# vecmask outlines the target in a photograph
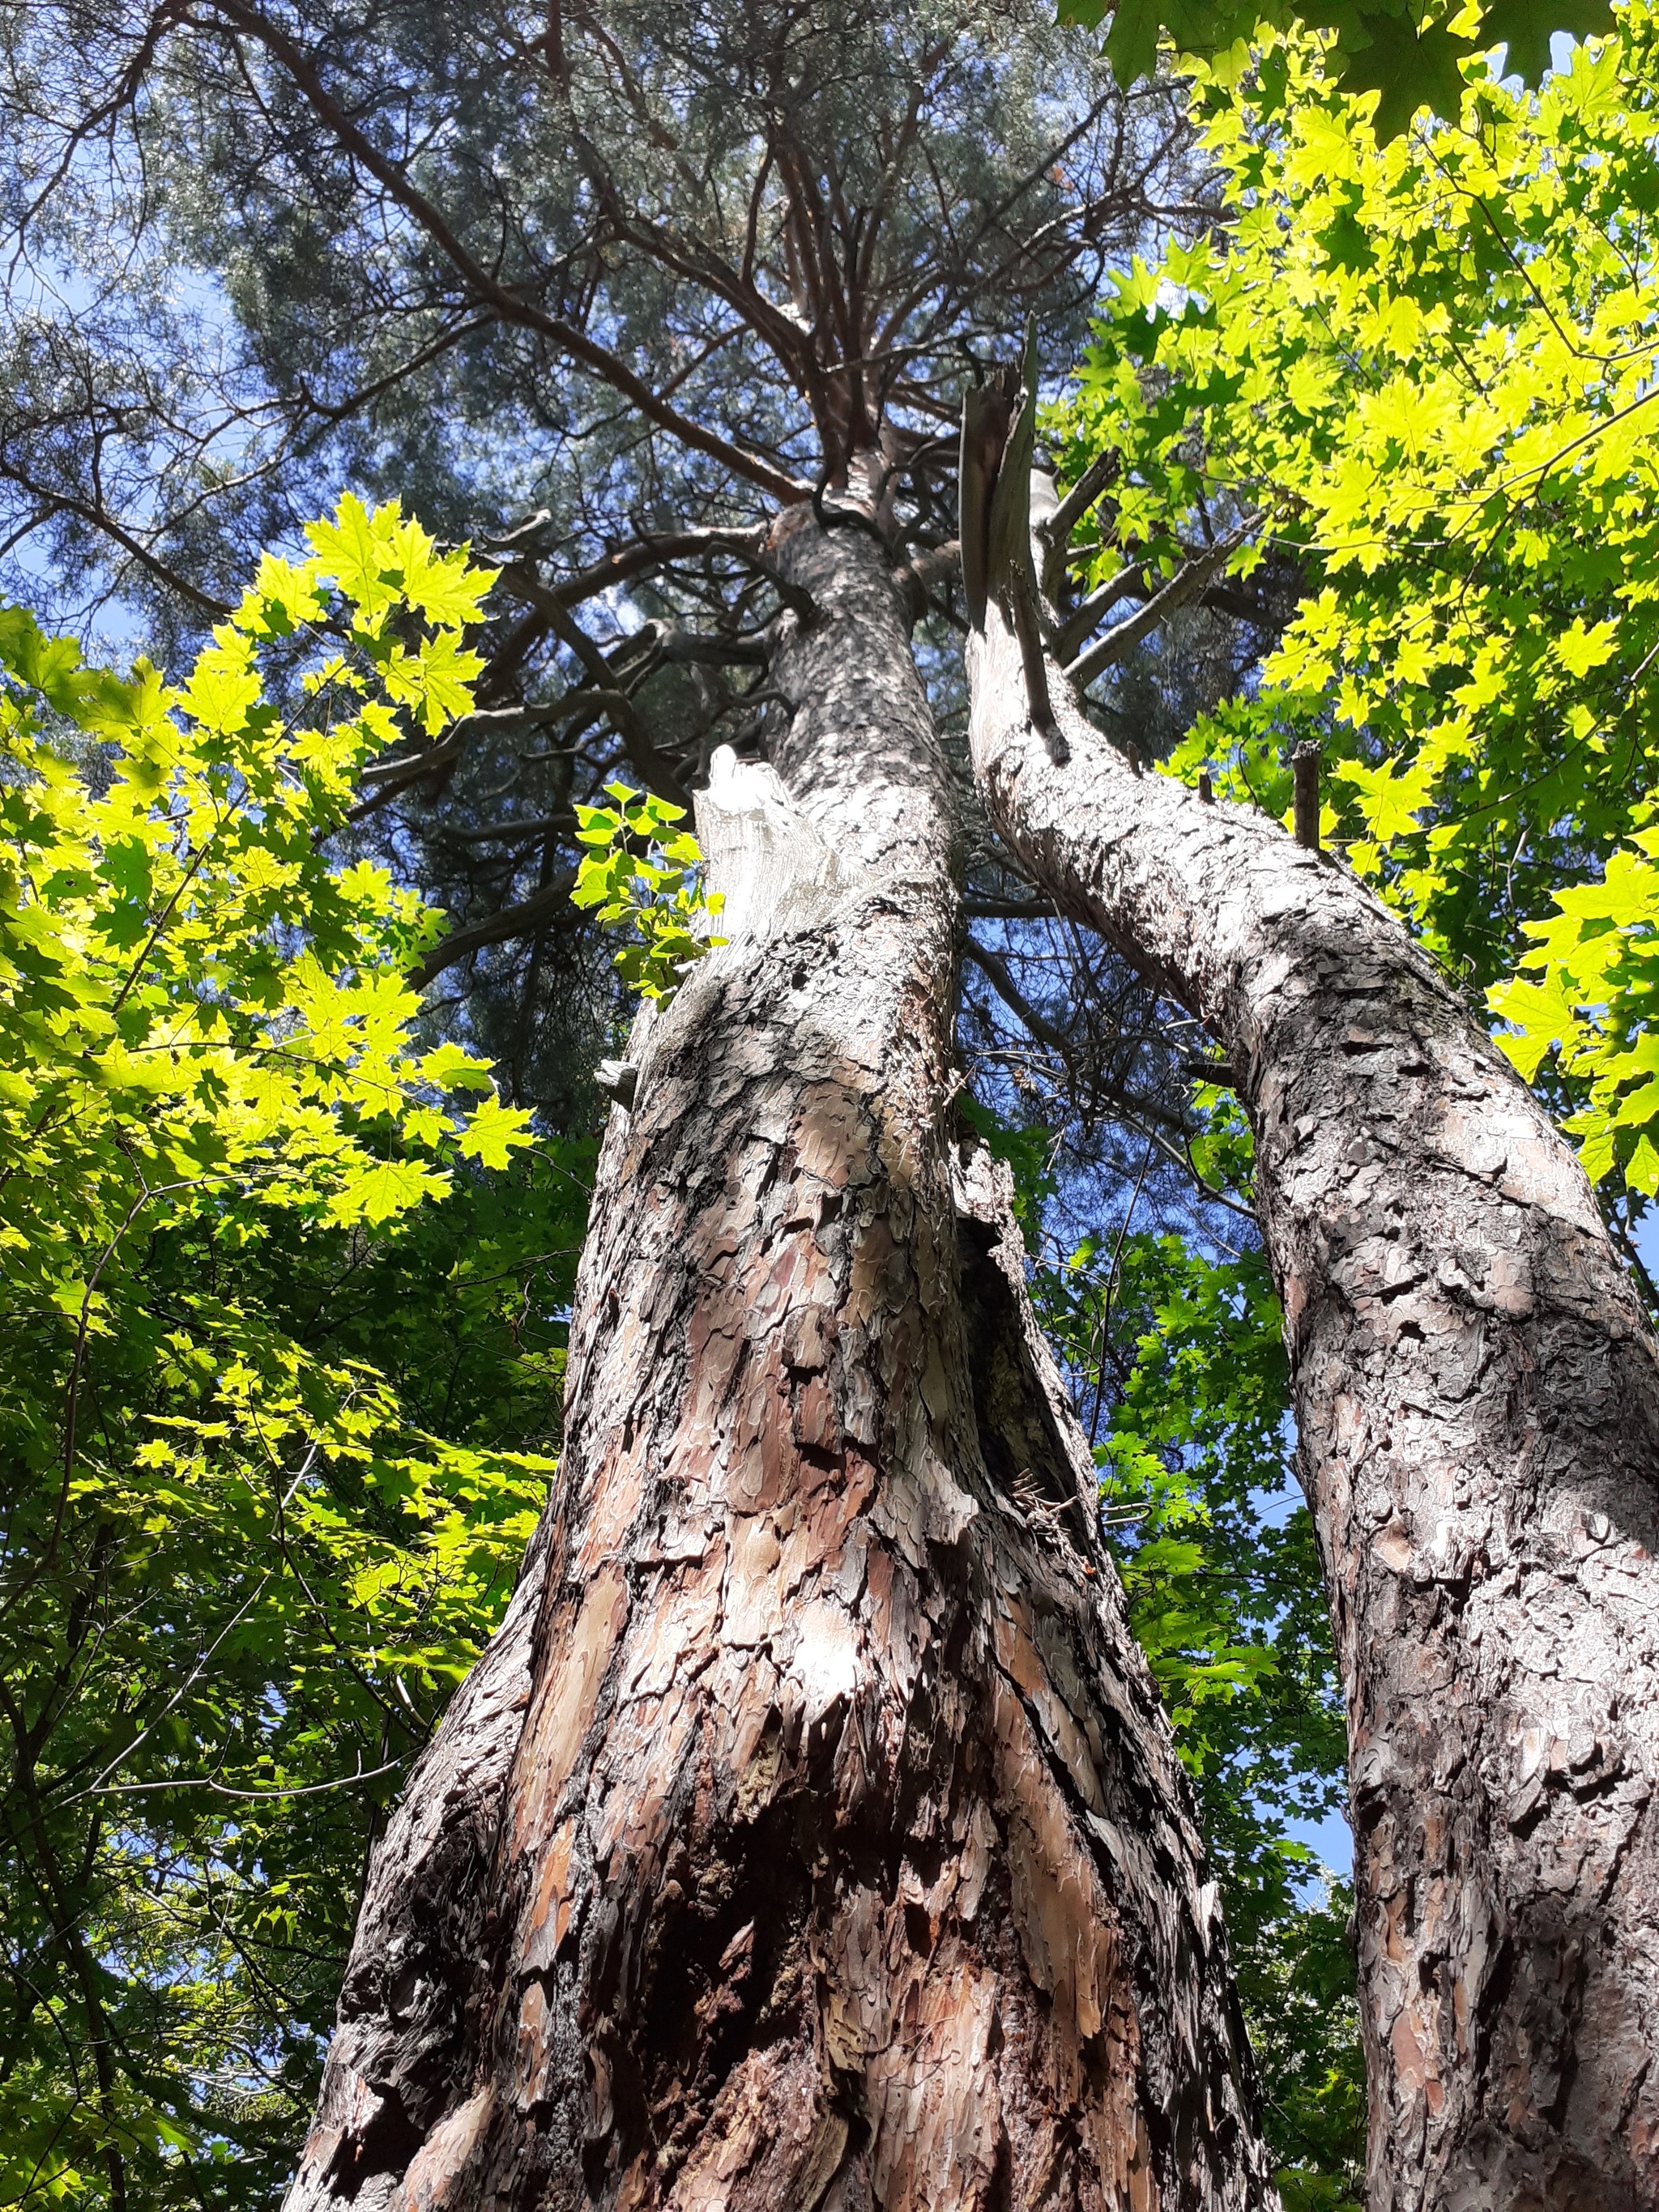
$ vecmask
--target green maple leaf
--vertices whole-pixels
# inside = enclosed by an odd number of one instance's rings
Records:
[[[462,1155],[479,1160],[487,1168],[506,1167],[510,1152],[531,1141],[531,1116],[527,1109],[503,1107],[496,1098],[486,1098],[471,1114],[459,1141]]]
[[[1480,43],[1489,46],[1503,41],[1506,48],[1506,70],[1529,85],[1538,85],[1549,65],[1551,39],[1557,30],[1583,37],[1607,32],[1613,28],[1613,13],[1607,0],[1495,0],[1482,11]]]
[[[449,1187],[447,1176],[428,1170],[416,1163],[395,1160],[375,1162],[353,1173],[331,1199],[328,1207],[329,1218],[345,1224],[362,1219],[374,1224],[413,1208],[429,1196],[441,1194]]]
[[[315,552],[343,591],[366,611],[384,604],[392,594],[383,574],[389,553],[385,531],[375,528],[379,517],[372,517],[361,501],[349,494],[342,498],[333,520],[320,520],[308,526],[306,533]]]
[[[1158,0],[1122,0],[1112,11],[1110,24],[1103,46],[1118,82],[1125,86],[1152,75],[1155,67],[1164,11]]]
[[[1373,122],[1379,145],[1401,135],[1419,107],[1426,105],[1442,118],[1455,122],[1460,115],[1464,88],[1460,63],[1478,50],[1474,42],[1454,34],[1438,23],[1419,27],[1408,15],[1367,9],[1358,10],[1359,27],[1351,48],[1345,37],[1338,50],[1340,81],[1345,92],[1355,94],[1375,89],[1380,95]]]

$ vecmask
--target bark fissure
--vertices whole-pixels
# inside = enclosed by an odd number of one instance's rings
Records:
[[[774,532],[774,556],[821,611],[808,631],[784,617],[770,678],[794,708],[773,769],[719,760],[698,811],[732,941],[700,963],[670,1011],[635,1030],[634,1107],[611,1114],[572,1322],[563,1462],[540,1538],[547,1565],[473,1680],[495,1685],[487,1776],[453,1813],[433,1802],[461,1776],[483,1692],[462,1692],[379,1850],[319,2114],[291,2205],[803,2208],[1246,2208],[1272,2203],[1216,1898],[1170,1735],[1094,1529],[1092,1462],[1030,1316],[1006,1180],[946,1123],[957,921],[951,787],[909,651],[902,585],[866,532],[821,531],[799,509]],[[389,2156],[386,2112],[419,2130]]]
[[[1033,727],[1018,637],[993,577],[982,630],[969,642],[971,744],[980,788],[997,827],[1063,912],[1102,933],[1209,1026],[1233,1070],[1256,1138],[1258,1209],[1284,1307],[1304,1482],[1316,1517],[1348,1701],[1362,2006],[1371,2104],[1369,2197],[1373,2212],[1659,2204],[1659,2101],[1650,2062],[1659,2035],[1659,1825],[1651,1803],[1659,1742],[1651,1672],[1659,1656],[1659,1351],[1572,1152],[1459,998],[1362,884],[1273,823],[1130,769],[1087,722],[1056,669],[1050,689],[1072,757],[1058,768]]]

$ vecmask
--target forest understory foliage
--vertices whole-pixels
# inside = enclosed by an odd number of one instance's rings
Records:
[[[0,2203],[258,2206],[277,2201],[310,2106],[370,1847],[409,1765],[502,1610],[558,1449],[562,1343],[600,1113],[589,1071],[623,1036],[622,985],[662,993],[710,932],[672,797],[605,784],[667,757],[627,729],[629,696],[705,758],[718,720],[763,751],[768,703],[722,688],[747,649],[740,614],[721,670],[671,655],[629,675],[631,641],[683,614],[654,585],[619,583],[602,667],[554,624],[566,685],[553,702],[490,689],[558,528],[509,542],[526,499],[494,499],[501,583],[395,507],[344,501],[301,548],[291,519],[177,690],[143,662],[118,681],[13,606],[0,611],[4,1003],[1,1009],[0,1717],[6,1729]],[[1096,473],[1093,535],[1064,598],[1142,622],[1089,699],[1109,735],[1288,822],[1295,749],[1322,747],[1324,842],[1400,908],[1571,1130],[1629,1256],[1659,1182],[1659,857],[1648,729],[1659,700],[1650,309],[1659,67],[1650,11],[1632,4],[1535,94],[1461,60],[1462,112],[1382,140],[1307,38],[1267,33],[1187,67],[1209,201],[1158,207],[1142,260],[1120,251],[1085,352],[1045,423],[1066,485]],[[1346,1896],[1291,1835],[1343,1801],[1343,1731],[1316,1541],[1292,1485],[1281,1322],[1249,1218],[1249,1145],[1219,1066],[1163,1014],[1158,1055],[1118,1048],[1150,1010],[994,855],[979,854],[958,1033],[973,1087],[958,1110],[1015,1171],[1036,1301],[1097,1449],[1104,1524],[1205,1815],[1291,2212],[1358,2203],[1365,2131]],[[552,764],[441,821],[441,765],[492,712]],[[96,539],[13,423],[9,486],[91,568]],[[457,917],[466,964],[445,963],[435,900],[468,875],[506,805],[514,868]],[[607,685],[629,742],[586,759],[550,737]],[[453,533],[491,488],[432,464],[431,526]],[[420,472],[395,419],[361,453],[365,488]],[[955,586],[946,573],[921,650],[949,663]],[[585,913],[627,928],[621,976]],[[236,311],[257,328],[260,289],[241,268]],[[216,542],[198,572],[222,592],[230,561]]]
[[[395,514],[345,501],[301,567],[272,559],[177,688],[143,662],[118,681],[12,608],[0,615],[5,872],[0,1403],[4,1456],[0,1709],[9,1733],[4,1915],[9,1984],[0,2082],[0,2186],[6,2202],[267,2202],[283,2184],[312,2088],[375,1822],[505,1605],[556,1449],[561,1323],[582,1227],[590,1145],[532,1133],[527,1112],[499,1103],[485,1060],[421,1030],[405,970],[438,918],[377,867],[331,864],[321,850],[400,712],[441,731],[477,668],[461,636],[490,580]]]

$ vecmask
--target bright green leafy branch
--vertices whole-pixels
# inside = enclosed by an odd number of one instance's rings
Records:
[[[1562,890],[1549,919],[1524,926],[1538,945],[1521,963],[1523,971],[1540,971],[1535,982],[1524,975],[1489,991],[1490,1006],[1509,1026],[1497,1041],[1525,1079],[1534,1081],[1547,1054],[1555,1053],[1558,1073],[1582,1100],[1565,1124],[1579,1139],[1580,1157],[1593,1182],[1601,1183],[1617,1167],[1626,1186],[1650,1200],[1659,1194],[1659,825],[1634,829],[1628,846],[1613,854],[1601,880]]]
[[[1398,136],[1424,106],[1447,120],[1458,117],[1465,64],[1502,46],[1506,70],[1536,86],[1549,64],[1553,35],[1590,36],[1608,30],[1613,19],[1608,0],[1303,0],[1294,7],[1284,0],[1060,0],[1060,19],[1108,27],[1104,46],[1122,84],[1152,73],[1162,37],[1184,56],[1210,61],[1255,38],[1261,27],[1284,33],[1299,27],[1324,33],[1332,75],[1351,95],[1376,94],[1375,128],[1382,143]]]
[[[1469,66],[1455,123],[1424,123],[1381,149],[1315,43],[1274,35],[1194,70],[1194,101],[1225,183],[1230,219],[1217,234],[1122,277],[1102,313],[1075,398],[1052,422],[1073,476],[1102,448],[1123,457],[1093,575],[1114,573],[1131,553],[1166,571],[1237,514],[1267,518],[1232,564],[1237,586],[1291,585],[1297,610],[1257,688],[1200,724],[1169,764],[1190,781],[1209,759],[1230,795],[1288,817],[1291,750],[1305,737],[1324,749],[1324,837],[1398,906],[1464,985],[1518,1026],[1517,1064],[1540,1076],[1609,1193],[1650,1194],[1659,1141],[1659,1089],[1637,1080],[1646,1006],[1648,831],[1659,760],[1659,326],[1653,312],[1659,181],[1659,50],[1653,9],[1641,0],[1534,95]]]
[[[707,892],[702,877],[702,855],[695,836],[675,826],[684,820],[684,808],[617,781],[605,787],[617,804],[610,808],[578,805],[579,842],[587,848],[580,864],[571,898],[579,908],[595,909],[599,921],[610,927],[631,928],[635,938],[614,958],[624,983],[647,999],[664,1003],[672,1000],[690,967],[708,951],[727,940],[709,933],[706,925],[723,909],[723,895]]]
[[[422,1042],[407,973],[441,920],[379,869],[329,859],[364,758],[465,713],[479,663],[465,641],[491,579],[388,506],[371,514],[348,498],[297,566],[271,557],[179,687],[142,662],[121,681],[11,607],[0,610],[0,1766],[6,1775],[0,1833],[0,2202],[217,2205],[273,2200],[310,2095],[373,1825],[501,1611],[553,1468],[562,1312],[586,1200],[580,1164],[532,1144],[528,1115],[498,1102],[487,1064],[453,1044]]]

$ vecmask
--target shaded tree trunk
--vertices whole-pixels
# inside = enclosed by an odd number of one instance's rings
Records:
[[[376,1855],[321,2101],[290,2206],[817,2208],[1243,2208],[1272,2203],[1217,1901],[1169,1734],[1099,1542],[1092,1464],[1026,1304],[1019,1242],[998,1170],[951,1128],[955,863],[950,784],[912,660],[902,590],[869,531],[821,532],[799,507],[774,532],[775,555],[821,610],[807,628],[787,616],[770,678],[793,710],[775,772],[720,757],[698,817],[732,942],[702,962],[668,1012],[635,1030],[633,1111],[611,1114],[577,1295],[562,1474],[507,1622],[456,1701]]]
[[[1373,2211],[1651,2207],[1659,2202],[1659,1700],[1653,1687],[1659,1647],[1659,1364],[1654,1338],[1574,1155],[1455,992],[1358,880],[1266,819],[1133,770],[1086,722],[1053,662],[1047,671],[1059,741],[1034,730],[1006,568],[969,651],[975,772],[994,823],[1066,913],[1103,933],[1221,1042],[1255,1136],[1257,1206],[1284,1307],[1304,1481],[1319,1530],[1348,1704],[1362,2014],[1370,2097],[1369,2198]],[[1031,499],[1053,510],[1053,483],[1036,476]]]

